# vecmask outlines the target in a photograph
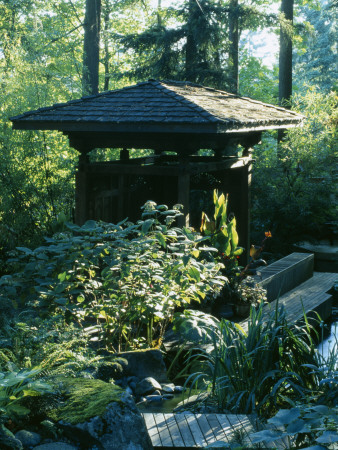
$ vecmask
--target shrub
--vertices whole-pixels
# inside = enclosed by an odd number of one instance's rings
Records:
[[[0,278],[0,295],[3,300],[36,309],[41,315],[61,313],[67,318],[87,327],[93,334],[92,339],[103,339],[110,348],[115,349],[157,345],[160,341],[166,326],[171,319],[175,309],[216,296],[226,279],[218,273],[221,265],[212,260],[207,261],[204,257],[209,252],[196,248],[205,240],[186,228],[180,229],[171,225],[179,213],[178,209],[169,210],[166,206],[149,202],[144,207],[143,218],[137,224],[124,221],[116,225],[89,221],[81,227],[70,223],[66,224],[67,230],[46,239],[46,244],[33,250],[20,246],[9,262],[13,273]]]

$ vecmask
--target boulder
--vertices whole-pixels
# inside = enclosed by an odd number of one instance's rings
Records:
[[[152,445],[143,419],[135,405],[133,398],[120,387],[100,380],[90,379],[73,379],[65,378],[59,384],[59,388],[64,399],[60,406],[50,414],[50,418],[57,421],[61,429],[68,439],[74,439],[80,444],[80,448],[91,448],[88,444],[103,449],[126,450],[145,450],[152,449]]]
[[[161,351],[156,349],[148,349],[144,350],[140,350],[121,353],[117,355],[128,361],[128,366],[127,368],[129,375],[138,377],[140,379],[151,377],[155,378],[158,382],[163,383],[168,382],[166,368]]]
[[[21,441],[15,438],[14,434],[1,423],[0,424],[0,449],[3,450],[22,450],[23,448]]]
[[[162,387],[161,386],[157,381],[157,380],[152,377],[147,377],[142,380],[138,383],[137,384],[135,390],[135,394],[138,396],[142,396],[153,393],[153,392],[157,390],[161,391]]]
[[[62,442],[54,442],[52,443],[48,443],[39,445],[33,448],[33,450],[78,450],[78,449],[77,445],[76,447],[72,445]]]
[[[41,438],[40,434],[26,430],[23,430],[25,429],[19,431],[15,434],[15,438],[22,442],[23,447],[29,447],[36,446],[41,442]]]

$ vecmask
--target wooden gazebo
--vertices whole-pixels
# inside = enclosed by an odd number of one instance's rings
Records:
[[[75,221],[80,224],[89,219],[99,219],[115,222],[127,217],[133,220],[140,217],[139,207],[149,199],[171,206],[176,203],[184,204],[184,224],[198,221],[192,214],[206,205],[198,205],[201,199],[215,188],[229,195],[229,206],[237,219],[240,244],[249,250],[249,224],[251,169],[251,148],[260,142],[262,130],[283,129],[300,125],[304,117],[297,113],[278,107],[187,82],[149,80],[123,89],[105,92],[30,112],[11,118],[14,129],[59,130],[68,136],[70,145],[80,152],[79,163],[76,179],[76,196]],[[119,161],[99,162],[91,163],[87,153],[96,148],[121,148]],[[130,148],[153,150],[153,156],[141,158],[128,158]],[[202,156],[197,153],[205,149],[212,150],[211,156]]]

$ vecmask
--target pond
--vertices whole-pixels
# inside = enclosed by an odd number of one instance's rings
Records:
[[[332,322],[328,324],[328,335],[326,335],[318,347],[318,350],[322,356],[326,359],[336,343],[336,351],[337,353],[338,339],[338,319],[336,316],[335,318]],[[337,360],[337,364],[338,366],[338,362]],[[338,355],[337,358],[338,360]]]

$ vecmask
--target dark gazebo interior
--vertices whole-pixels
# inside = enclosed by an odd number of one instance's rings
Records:
[[[213,188],[229,194],[229,210],[236,215],[240,245],[246,248],[246,257],[249,250],[251,162],[252,147],[260,142],[262,131],[300,126],[304,117],[289,110],[187,82],[149,80],[120,90],[110,91],[25,113],[12,118],[13,128],[32,130],[59,130],[68,136],[70,145],[80,152],[76,183],[75,221],[80,224],[89,219],[117,222],[127,217],[132,221],[140,217],[140,208],[148,199],[170,206],[177,203],[184,204],[184,215],[181,224],[199,226],[201,209],[207,210]],[[90,162],[89,152],[97,148],[111,148],[120,149],[120,159],[116,161]],[[153,150],[151,157],[129,158],[131,148]],[[209,150],[209,156],[202,156],[200,150]]]

